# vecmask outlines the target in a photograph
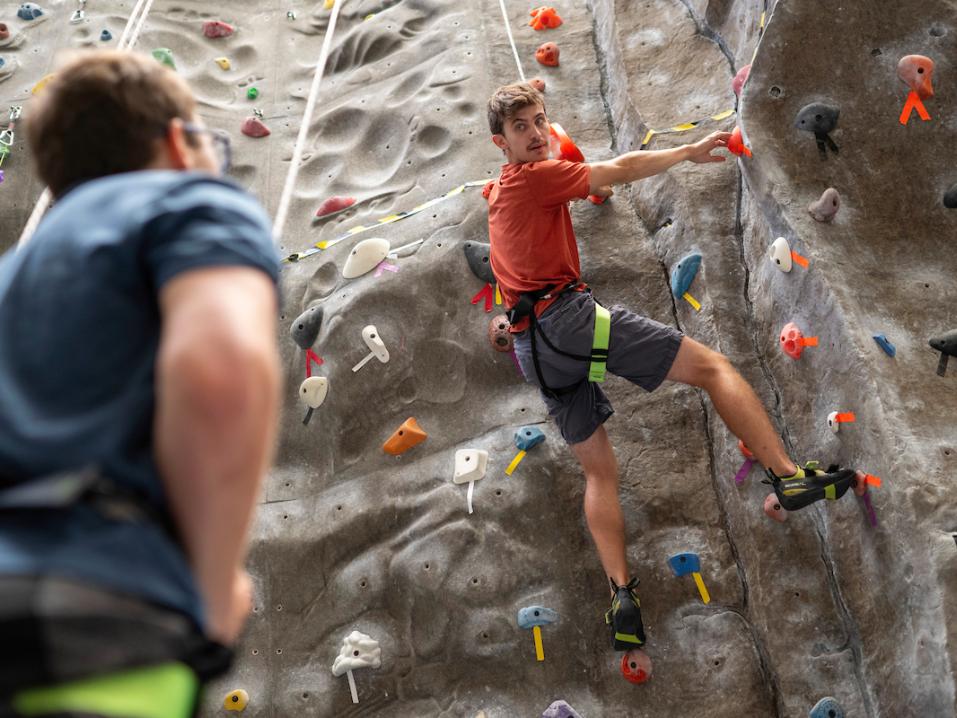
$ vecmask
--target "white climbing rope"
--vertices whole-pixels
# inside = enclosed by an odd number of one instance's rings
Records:
[[[137,0],[128,20],[117,46],[120,50],[131,49],[138,39],[146,18],[152,8],[153,0]],[[34,234],[44,214],[49,207],[52,197],[48,188],[44,188],[22,231],[17,243],[18,248],[24,246]]]
[[[278,243],[284,229],[294,189],[298,176],[303,147],[306,140],[324,72],[339,12],[346,0],[335,0],[328,27],[325,34],[311,88],[301,122],[297,139],[293,152],[291,162],[275,218],[273,232],[274,243]]]
[[[499,0],[500,5],[508,38],[517,65],[518,73],[523,83],[527,80],[523,69],[518,51],[513,37],[507,12],[505,2],[505,0]]]

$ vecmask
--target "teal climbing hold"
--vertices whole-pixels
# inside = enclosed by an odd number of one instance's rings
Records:
[[[809,718],[845,718],[845,714],[839,703],[832,697],[824,697],[813,707],[809,713]]]
[[[694,252],[684,257],[673,267],[671,277],[671,289],[674,296],[680,298],[689,291],[690,287],[700,268],[702,257],[700,253]]]
[[[514,438],[515,443],[517,448],[522,451],[527,451],[540,444],[545,441],[545,436],[541,429],[535,427],[525,426],[516,431]]]
[[[517,619],[519,627],[523,629],[527,629],[536,626],[541,626],[553,623],[557,621],[559,617],[557,611],[536,605],[521,608],[518,612]]]

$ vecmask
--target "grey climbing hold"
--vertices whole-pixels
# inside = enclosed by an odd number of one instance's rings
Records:
[[[953,184],[945,193],[943,199],[943,203],[946,208],[953,209],[957,209],[957,184]]]
[[[829,186],[818,200],[809,204],[808,211],[813,218],[819,222],[831,222],[836,215],[840,207],[840,198],[839,194],[835,188]]]
[[[519,627],[523,629],[528,629],[537,626],[544,626],[556,622],[559,617],[557,611],[536,605],[521,608],[518,612],[517,619]]]
[[[545,441],[545,435],[539,427],[524,426],[515,432],[514,440],[517,448],[523,451],[527,451],[540,444]]]
[[[949,356],[957,357],[957,328],[946,333],[930,339],[929,343],[932,348],[941,353],[937,371],[939,376],[945,376]]]
[[[103,42],[108,42],[112,40],[112,34],[109,30],[105,29],[100,33],[100,40]]]
[[[323,319],[323,309],[319,306],[313,306],[306,310],[295,319],[291,325],[290,330],[293,339],[300,348],[304,350],[310,349],[315,342],[321,327]]]
[[[550,705],[542,714],[542,718],[582,718],[581,715],[564,700],[557,700]]]
[[[467,241],[464,245],[464,250],[469,267],[475,276],[484,281],[491,284],[495,283],[495,279],[491,268],[490,259],[490,245],[483,243],[471,241]]]
[[[813,707],[809,713],[809,718],[845,718],[845,714],[837,700],[832,697],[824,697]]]
[[[796,116],[795,127],[801,130],[813,133],[815,137],[822,160],[826,160],[828,147],[836,154],[840,150],[828,134],[836,129],[839,115],[839,108],[823,103],[812,103],[802,108]]]
[[[25,3],[20,5],[17,14],[20,19],[31,21],[36,19],[44,15],[43,9],[38,5],[34,3]]]

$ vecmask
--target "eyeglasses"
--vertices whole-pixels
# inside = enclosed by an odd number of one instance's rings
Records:
[[[231,166],[232,157],[231,142],[228,134],[221,130],[216,130],[208,128],[192,123],[184,122],[182,126],[185,132],[191,134],[206,134],[210,136],[213,145],[213,149],[219,162],[220,168],[220,172],[224,175],[228,172]]]

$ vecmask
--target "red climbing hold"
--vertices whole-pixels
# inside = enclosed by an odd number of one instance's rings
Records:
[[[818,345],[818,337],[804,337],[800,329],[792,321],[782,329],[780,337],[780,343],[782,350],[789,356],[796,360],[800,358],[805,347]]]
[[[751,65],[748,64],[739,69],[732,81],[732,88],[735,95],[740,97],[741,91],[749,76]]]
[[[742,156],[751,157],[752,155],[751,151],[744,143],[740,127],[735,127],[727,144],[727,149],[733,154],[737,156]]]
[[[540,92],[544,94],[545,93],[546,85],[545,81],[541,78],[536,77],[529,80],[529,84],[535,89]]]
[[[621,662],[621,672],[623,677],[630,682],[636,684],[641,684],[647,681],[651,677],[652,669],[651,659],[643,650],[635,649],[623,654]]]
[[[357,200],[353,197],[337,196],[332,196],[323,201],[317,210],[315,216],[321,217],[341,211],[355,204]]]
[[[222,21],[214,20],[216,21],[208,21],[203,23],[203,34],[208,38],[219,38],[231,36],[235,31],[234,27]]]
[[[578,163],[582,163],[585,159],[583,154],[561,125],[554,122],[550,124],[550,132],[552,139],[552,146],[553,154],[556,159]]]
[[[559,66],[559,59],[560,51],[558,45],[553,42],[547,42],[540,46],[535,53],[535,57],[538,62],[544,66],[555,67]]]
[[[755,455],[750,451],[743,441],[739,439],[738,444],[739,450],[746,459],[751,461],[755,461],[756,459]]]
[[[5,23],[0,23],[0,41],[8,39],[10,34],[8,27]]]
[[[899,61],[897,69],[898,77],[923,100],[933,97],[932,77],[935,64],[930,58],[920,55],[907,55]]]
[[[533,29],[537,31],[556,28],[563,24],[563,21],[556,11],[554,7],[541,6],[532,10],[529,14],[533,18],[528,23]]]
[[[255,138],[259,138],[267,136],[271,134],[271,132],[258,116],[250,116],[244,120],[240,131],[245,135]]]

